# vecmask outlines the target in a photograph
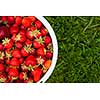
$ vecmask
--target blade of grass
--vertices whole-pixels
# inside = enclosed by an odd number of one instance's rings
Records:
[[[84,28],[82,33],[84,33],[91,24],[92,24],[94,17],[92,17],[86,27]]]

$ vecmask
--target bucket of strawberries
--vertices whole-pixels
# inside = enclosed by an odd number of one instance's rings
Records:
[[[57,41],[55,34],[52,28],[45,18],[44,17],[34,16],[1,16],[0,19],[0,83],[42,83],[46,81],[52,73],[56,64],[58,52],[58,48]]]

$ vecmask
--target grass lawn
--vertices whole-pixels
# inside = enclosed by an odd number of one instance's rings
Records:
[[[73,83],[73,82],[77,83],[86,82],[100,82],[100,17],[63,17],[57,16],[59,17],[49,17],[45,16],[45,17],[51,25],[53,28],[57,37],[59,49],[59,54],[57,64],[53,73],[47,82],[50,83],[55,83],[59,82],[63,83],[65,82],[69,83],[69,82]]]

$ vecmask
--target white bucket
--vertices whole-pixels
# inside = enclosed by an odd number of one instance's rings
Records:
[[[48,22],[44,17],[36,16],[37,19],[40,20],[47,29],[51,37],[53,45],[53,55],[52,62],[51,66],[46,73],[37,83],[42,83],[46,82],[46,81],[50,76],[52,73],[55,67],[57,61],[58,53],[58,46],[56,37],[54,32],[52,28]]]

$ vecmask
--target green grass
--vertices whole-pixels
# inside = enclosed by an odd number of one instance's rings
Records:
[[[57,16],[52,17],[48,16],[49,17],[45,16],[45,18],[46,18],[53,28],[57,37],[59,49],[59,54],[57,63],[53,73],[49,79],[46,81],[49,83],[57,83],[61,82],[62,83],[67,82],[67,83],[71,82],[72,83],[90,82],[100,82],[100,17],[74,17],[76,16],[71,17],[67,17],[61,16],[63,17]]]

